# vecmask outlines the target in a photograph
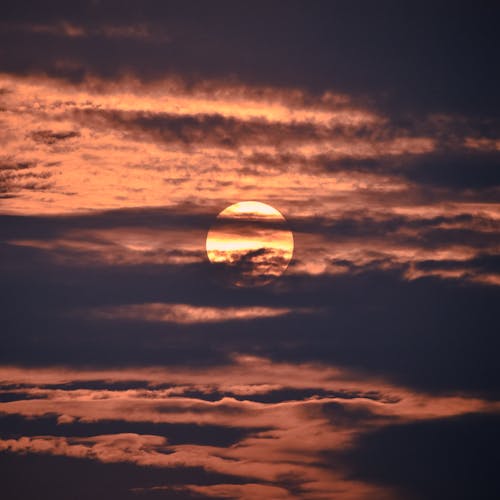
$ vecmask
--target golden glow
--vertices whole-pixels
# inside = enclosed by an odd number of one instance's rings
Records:
[[[455,266],[453,270],[418,268],[419,260],[469,260],[484,253],[498,254],[498,245],[490,238],[486,249],[467,238],[460,241],[442,239],[440,246],[424,245],[426,225],[401,228],[388,238],[382,233],[334,235],[329,231],[308,231],[310,218],[319,218],[328,226],[347,217],[362,225],[365,218],[376,222],[401,216],[412,221],[469,215],[471,219],[457,218],[453,228],[480,231],[482,239],[498,231],[500,203],[471,196],[422,198],[411,181],[386,169],[359,168],[363,161],[412,161],[437,149],[436,137],[450,125],[452,117],[439,118],[431,134],[409,135],[404,127],[390,126],[390,118],[351,103],[349,96],[329,93],[317,97],[300,91],[206,80],[187,87],[179,77],[145,83],[126,75],[114,81],[89,78],[74,85],[38,75],[25,77],[0,74],[2,114],[0,169],[1,214],[46,216],[53,215],[77,216],[114,210],[161,209],[197,216],[214,213],[227,199],[268,199],[272,205],[279,192],[279,206],[298,223],[294,237],[297,244],[293,272],[297,274],[320,275],[346,273],[366,265],[407,267],[407,280],[429,275],[498,283],[498,274],[485,269]],[[7,244],[36,248],[57,262],[74,265],[196,264],[205,258],[205,241],[198,228],[187,226],[163,229],[127,227],[125,223],[118,228],[69,228],[53,238],[15,237]],[[219,236],[211,260],[223,265],[244,246],[252,253],[263,247],[229,228]],[[252,258],[262,269],[274,250],[278,259],[287,259],[280,249],[288,246],[286,233],[264,234],[264,223],[260,238],[270,253]],[[246,201],[220,218],[247,220],[256,209],[257,219],[272,222],[277,213]],[[462,145],[469,151],[496,151],[500,145],[498,138],[466,137]],[[283,271],[272,267],[268,274],[274,277]]]
[[[254,201],[238,202],[226,208],[219,214],[215,223],[208,233],[206,243],[206,249],[209,260],[224,269],[231,283],[238,286],[257,286],[267,284],[285,271],[292,257],[294,244],[292,232],[286,227],[286,220],[278,210],[264,203]]]

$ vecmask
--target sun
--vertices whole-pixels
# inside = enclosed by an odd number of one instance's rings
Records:
[[[230,284],[241,287],[250,287],[266,285],[282,274],[287,268],[292,258],[294,246],[293,234],[288,227],[285,217],[275,208],[267,204],[255,201],[244,201],[229,206],[219,213],[213,225],[209,230],[206,241],[206,249],[208,258],[216,267]]]

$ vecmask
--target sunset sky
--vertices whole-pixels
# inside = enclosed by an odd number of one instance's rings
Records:
[[[29,2],[19,0],[3,3],[0,22],[0,496],[8,500],[491,500],[499,499],[500,358],[500,7],[491,2],[305,1],[160,1],[106,0]],[[214,271],[241,243],[273,278],[251,283],[248,270],[230,284]],[[234,240],[225,215],[240,217],[230,206],[248,200],[260,207],[261,230],[242,220],[249,239]],[[260,241],[267,239],[271,253],[261,252]]]

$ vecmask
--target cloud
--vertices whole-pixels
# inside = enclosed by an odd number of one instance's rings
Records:
[[[340,414],[346,420],[358,421],[361,415],[369,419],[371,413],[381,416],[396,416],[403,419],[425,419],[477,411],[494,411],[499,408],[497,403],[466,396],[430,396],[388,383],[379,377],[368,377],[324,364],[313,363],[307,364],[281,363],[259,358],[241,357],[231,364],[211,367],[189,368],[183,366],[164,368],[155,367],[120,370],[70,370],[59,367],[27,370],[19,367],[3,368],[1,372],[4,386],[22,386],[21,393],[27,393],[29,397],[2,403],[3,413],[24,415],[28,417],[58,414],[78,419],[81,423],[114,420],[133,422],[147,422],[208,423],[211,419],[220,424],[253,428],[257,422],[264,427],[280,427],[288,424],[275,419],[275,414],[298,412],[298,418],[306,408],[309,417]],[[92,381],[103,381],[103,388],[92,388]],[[126,385],[135,381],[140,381],[138,389]],[[35,374],[40,383],[36,386],[30,383]],[[124,388],[112,387],[115,382],[122,382]],[[129,406],[135,408],[133,414],[123,410]],[[20,389],[5,389],[18,395]]]
[[[244,500],[258,500],[264,498],[272,498],[278,500],[291,500],[298,497],[290,494],[287,489],[268,485],[251,483],[241,484],[242,485],[226,484],[207,486],[186,485],[186,490],[204,494],[210,497],[225,498]]]
[[[167,492],[181,488],[207,495],[234,495],[238,498],[249,499],[265,492],[274,492],[290,499],[318,499],[334,492],[343,500],[366,498],[377,493],[377,498],[394,498],[391,483],[379,486],[378,481],[352,475],[351,455],[358,453],[364,440],[406,425],[432,425],[447,417],[458,417],[474,412],[490,413],[493,420],[500,409],[498,403],[469,396],[435,396],[392,385],[386,381],[319,364],[278,363],[263,359],[239,358],[230,366],[195,370],[191,367],[92,371],[56,367],[28,371],[20,367],[3,368],[0,374],[7,391],[19,391],[8,387],[22,386],[30,398],[0,403],[1,450],[12,454],[39,454],[98,461],[102,463],[129,463],[141,468],[156,468],[194,471],[200,468],[220,479],[206,487],[184,479],[181,485],[160,483],[134,488],[136,492]],[[166,388],[151,386],[135,389],[76,389],[72,387],[80,381],[105,380],[107,384],[134,379],[156,384],[160,381]],[[315,387],[310,396],[300,400],[292,398],[306,387]],[[219,400],[204,399],[214,389],[222,395]],[[238,394],[239,399],[227,395],[226,390]],[[253,400],[254,394],[262,394],[260,402]],[[67,382],[65,386],[46,385]]]
[[[249,165],[269,165],[275,168],[286,170],[290,165],[298,165],[303,169],[318,175],[325,174],[329,175],[345,173],[358,174],[370,174],[383,177],[388,176],[409,181],[418,185],[453,190],[483,190],[498,187],[500,180],[498,175],[500,156],[499,151],[473,150],[458,145],[450,149],[431,145],[426,138],[407,139],[406,146],[402,138],[399,143],[380,142],[378,150],[369,151],[365,150],[357,155],[341,155],[323,152],[308,156],[291,152],[274,154],[256,153],[248,156],[245,160]],[[344,135],[345,142],[351,142],[352,138]],[[357,150],[352,142],[353,149]]]
[[[113,127],[131,133],[135,138],[139,137],[168,144],[179,144],[180,146],[203,145],[232,149],[247,145],[263,147],[270,146],[276,147],[295,146],[302,143],[325,143],[339,139],[352,140],[357,138],[375,142],[393,139],[393,137],[376,138],[378,127],[371,132],[366,126],[346,125],[321,126],[309,121],[283,123],[255,117],[244,120],[218,114],[177,114],[139,111],[101,110],[84,109],[74,111],[74,118],[81,124],[92,124],[99,128]],[[408,147],[412,147],[412,139],[407,139]],[[418,150],[418,141],[413,141],[417,144],[413,148]]]
[[[7,159],[7,160],[2,161],[2,163],[0,163],[0,171],[19,170],[24,170],[36,166],[35,162],[24,161],[26,162],[12,161]]]
[[[60,141],[65,141],[80,136],[79,132],[75,131],[65,131],[57,132],[49,130],[38,130],[30,134],[31,138],[36,142],[48,145],[52,145]]]
[[[493,283],[498,273],[494,266],[477,265],[475,260],[494,255],[498,246],[497,228],[498,224],[494,217],[484,213],[452,212],[448,213],[440,211],[428,214],[400,213],[374,210],[370,212],[350,211],[330,216],[307,216],[291,217],[289,221],[296,242],[294,256],[287,274],[334,274],[359,273],[377,269],[391,269],[404,273],[408,280],[427,275],[470,279]],[[200,207],[188,205],[171,209],[142,209],[111,211],[94,214],[63,217],[29,217],[1,216],[4,240],[12,249],[23,247],[37,251],[38,258],[51,260],[52,265],[105,267],[149,265],[178,267],[179,272],[192,266],[206,267],[205,239],[208,227],[214,223],[214,216]],[[240,261],[234,260],[234,275],[241,275],[242,270],[255,271],[255,266],[249,266],[249,258],[256,263],[262,262],[259,254]],[[225,274],[214,267],[212,279],[216,281],[232,276],[232,270]],[[444,264],[440,267],[438,262],[457,261],[454,270]],[[282,269],[283,259],[276,255],[278,267]],[[435,267],[422,263],[436,261]],[[271,260],[268,256],[263,264]]]
[[[52,177],[50,186],[37,183],[15,185],[4,181],[9,212],[22,214],[45,213],[80,213],[85,211],[154,206],[184,208],[186,200],[216,213],[233,201],[260,199],[277,204],[285,214],[302,216],[324,212],[333,214],[345,207],[397,210],[423,205],[441,213],[467,203],[467,210],[479,211],[479,203],[489,203],[491,211],[498,194],[494,172],[498,154],[492,147],[499,128],[484,119],[454,115],[396,118],[355,102],[349,95],[327,92],[317,96],[303,89],[286,89],[271,86],[257,87],[236,82],[204,79],[190,86],[182,77],[168,76],[157,82],[142,83],[127,75],[114,82],[92,77],[80,84],[56,84],[54,79],[42,76],[18,77],[3,75],[1,80],[10,91],[5,98],[7,127],[4,142],[8,147],[10,164],[36,164],[24,173]],[[320,184],[323,191],[319,197],[316,190]]]
[[[106,24],[98,26],[75,24],[65,21],[60,21],[46,24],[35,23],[27,23],[11,24],[3,23],[2,30],[12,33],[21,33],[35,35],[46,35],[59,38],[85,38],[89,37],[107,39],[134,39],[151,43],[163,43],[168,42],[169,38],[167,34],[156,26],[144,23],[138,24]]]
[[[21,0],[5,6],[0,24],[0,49],[1,145],[0,172],[0,287],[2,347],[0,354],[0,467],[4,473],[3,497],[126,500],[134,498],[285,498],[289,500],[434,498],[494,495],[494,446],[485,442],[499,420],[498,303],[500,106],[495,62],[499,8],[482,5],[473,8],[388,4],[288,3],[210,4],[99,1],[36,3]],[[206,235],[222,208],[243,200],[262,200],[284,213],[294,233],[295,253],[286,273],[261,290],[227,287],[205,253]],[[283,261],[260,247],[232,257],[239,273]]]
[[[405,176],[410,180],[421,184],[456,189],[482,189],[500,186],[500,154],[496,152],[480,152],[458,151],[433,154],[413,159],[407,168],[401,168],[401,175]]]
[[[494,430],[498,424],[498,415],[465,415],[459,417],[409,424],[389,426],[381,430],[360,437],[355,447],[347,451],[331,452],[332,463],[342,463],[347,467],[349,476],[372,481],[382,485],[390,485],[398,488],[402,497],[421,499],[427,498],[474,497],[494,498],[500,493],[494,467],[494,457],[499,443]]]
[[[140,487],[147,488],[153,485],[180,485],[188,483],[195,484],[216,484],[221,482],[236,481],[234,478],[207,472],[199,468],[174,468],[170,469],[150,467],[138,467],[130,463],[104,463],[93,460],[79,459],[53,455],[17,455],[6,453],[0,453],[0,463],[5,474],[2,484],[3,492],[9,497],[19,496],[27,500],[39,499],[41,490],[55,500],[65,500],[70,496],[112,500],[137,500],[138,495],[136,489]],[[170,500],[198,500],[204,496],[187,493],[163,492],[161,497]],[[148,499],[158,499],[158,494],[143,492],[141,496]],[[91,477],[92,481],[80,482],[82,477]],[[27,482],[26,477],[31,478]]]
[[[77,37],[74,31],[27,33],[3,32],[3,45],[21,47],[3,59],[3,70],[19,73],[42,72],[77,81],[93,72],[111,80],[127,69],[145,81],[158,78],[168,73],[179,73],[196,80],[203,76],[222,78],[236,77],[244,82],[305,88],[317,93],[333,87],[372,101],[400,117],[409,111],[462,111],[495,115],[497,70],[490,62],[494,59],[497,7],[483,5],[474,9],[457,8],[452,19],[446,8],[437,6],[430,11],[417,4],[405,10],[390,4],[376,7],[363,6],[366,21],[359,19],[357,6],[320,4],[306,11],[297,2],[284,13],[279,4],[246,8],[225,2],[216,7],[197,7],[201,15],[193,17],[191,8],[177,3],[174,8],[148,3],[139,9],[133,2],[107,2],[105,8],[88,2],[76,7],[57,2],[46,10],[24,1],[21,6],[10,6],[3,19],[10,24],[61,26],[76,26],[93,36]],[[134,27],[144,25],[151,31],[159,28],[169,36],[168,42],[154,45],[140,36],[118,39],[100,35],[109,25],[133,32]],[[60,60],[72,60],[72,67],[60,65]]]
[[[274,360],[322,361],[360,367],[372,373],[384,374],[397,381],[431,390],[473,390],[496,394],[496,317],[493,313],[498,293],[496,287],[467,281],[496,273],[494,266],[478,268],[473,262],[455,278],[418,277],[418,273],[432,274],[439,271],[428,267],[420,270],[416,263],[428,260],[466,260],[474,257],[446,247],[446,232],[458,225],[475,226],[496,235],[488,218],[422,218],[422,228],[443,226],[442,241],[426,250],[421,246],[385,266],[383,259],[370,267],[356,251],[369,245],[376,250],[374,239],[362,240],[363,222],[359,223],[359,235],[345,242],[347,261],[331,264],[344,265],[342,273],[321,272],[317,274],[290,271],[273,285],[257,290],[241,290],[236,294],[216,280],[208,263],[182,264],[88,265],[63,265],[53,261],[50,253],[34,248],[11,245],[2,245],[3,320],[11,334],[4,339],[3,363],[40,364],[40,357],[48,364],[64,363],[124,366],[151,364],[206,366],[229,363],[233,353],[270,356]],[[236,308],[321,309],[315,314],[291,314],[250,321],[238,320],[238,336],[230,322],[178,324],[146,321],[115,321],[70,315],[75,311],[145,303],[188,304],[195,307]],[[112,228],[123,215],[132,227],[149,220],[151,224],[178,224],[174,214],[155,210],[106,214],[99,217],[23,218],[4,218],[2,227],[11,239],[15,232],[48,235],[63,228],[99,225]],[[296,255],[307,264],[309,255],[318,257],[325,245],[308,244]],[[196,226],[199,222],[196,214],[179,216],[178,222]],[[339,242],[332,236],[330,244],[335,256],[342,258],[339,227]],[[397,237],[398,228],[411,223],[404,220],[387,222],[386,231],[395,228]],[[358,233],[356,218],[345,229],[347,235]],[[409,258],[416,268],[397,268]],[[404,276],[409,271],[417,273],[409,282]],[[457,244],[470,232],[455,235]],[[378,240],[387,245],[389,236],[383,234]],[[381,227],[372,221],[374,232],[386,224],[381,218]],[[446,276],[450,269],[439,270],[440,276]],[[301,238],[296,239],[296,249],[302,246]],[[486,255],[481,248],[471,254]],[[42,333],[44,340],[42,346],[37,340]],[[429,367],[425,372],[420,369],[423,364]],[[480,358],[482,370],[476,370]]]
[[[0,192],[5,193],[15,193],[22,190],[33,191],[40,191],[42,192],[50,190],[54,186],[53,182],[45,181],[53,176],[50,172],[43,172],[23,171],[29,169],[29,167],[23,167],[21,168],[10,168],[0,171]]]
[[[17,438],[21,435],[26,437],[37,436],[45,436],[85,438],[98,435],[113,434],[146,434],[164,437],[170,445],[185,444],[193,444],[207,446],[228,447],[239,442],[248,436],[264,430],[264,428],[226,426],[222,425],[200,425],[192,423],[177,423],[142,421],[129,421],[121,419],[111,420],[80,420],[68,415],[51,415],[40,416],[35,419],[28,419],[16,414],[7,414],[0,417],[0,432],[3,439]],[[23,399],[31,397],[43,397],[39,394],[26,394]]]
[[[159,322],[170,322],[182,324],[205,323],[248,320],[285,315],[293,312],[308,313],[306,310],[295,311],[285,308],[255,307],[222,308],[194,306],[187,304],[151,303],[149,304],[135,304],[116,306],[95,310],[90,312],[97,318],[122,320],[135,320]]]

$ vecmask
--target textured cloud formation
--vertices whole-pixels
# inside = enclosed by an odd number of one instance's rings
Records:
[[[109,463],[132,463],[139,467],[188,468],[201,467],[209,472],[241,479],[242,484],[219,484],[211,486],[184,485],[186,489],[211,496],[226,495],[240,499],[255,498],[259,494],[275,494],[283,498],[322,498],[335,490],[341,499],[364,498],[376,494],[384,498],[395,498],[392,488],[378,488],[366,482],[350,480],[345,464],[333,469],[325,468],[333,453],[338,457],[357,453],[359,436],[363,439],[417,422],[431,422],[472,413],[495,414],[500,410],[498,403],[478,399],[467,395],[434,397],[336,368],[314,364],[295,365],[254,358],[237,358],[232,365],[205,370],[152,368],[131,370],[79,371],[57,368],[28,371],[15,367],[1,369],[2,395],[12,398],[1,404],[3,433],[0,449],[12,453],[46,454]],[[36,422],[29,436],[15,437],[15,430],[26,426],[10,417],[39,419],[46,431],[46,435],[36,435]],[[237,441],[224,444],[225,438],[216,438],[217,445],[204,442],[203,427],[220,436],[235,436]],[[186,441],[179,443],[179,434],[186,425],[193,425]],[[128,427],[147,432],[119,432],[120,427]],[[159,485],[151,486],[158,491],[167,491],[174,487]],[[95,434],[100,429],[112,428],[116,432]],[[296,440],[297,435],[308,439]],[[160,434],[147,434],[153,430]]]
[[[451,116],[415,118],[403,123],[361,107],[346,96],[325,94],[321,97],[279,89],[263,88],[260,93],[248,86],[224,84],[219,92],[216,81],[207,81],[191,88],[180,80],[143,84],[127,77],[112,84],[94,79],[80,85],[61,85],[56,92],[49,78],[18,79],[4,75],[8,132],[6,139],[10,153],[3,159],[2,189],[8,211],[15,213],[70,213],[107,208],[166,206],[179,215],[193,212],[199,215],[200,230],[205,231],[211,217],[237,196],[274,202],[279,185],[279,206],[292,222],[299,241],[297,259],[289,270],[312,273],[335,273],[372,266],[409,266],[407,278],[431,274],[447,277],[460,276],[495,284],[499,277],[471,263],[497,253],[498,189],[498,152],[489,138],[482,139],[476,117],[453,122]],[[108,262],[195,262],[203,257],[201,248],[192,243],[203,234],[184,234],[186,245],[170,243],[180,234],[162,230],[161,234],[123,227],[107,233],[74,232],[70,237],[41,245],[46,248],[63,249],[65,260],[75,253],[86,262],[89,254]],[[457,266],[427,266],[428,261],[457,261]],[[40,245],[28,238],[13,243]],[[49,126],[40,129],[40,118]],[[495,131],[486,130],[487,138]]]
[[[271,500],[406,500],[500,498],[496,471],[499,416],[500,150],[498,6],[432,3],[315,1],[215,2],[100,0],[34,2],[21,0],[3,4],[0,25],[0,448],[1,498],[68,500],[206,499]],[[284,246],[275,220],[265,219],[259,228],[244,225],[251,244],[242,241],[228,224],[208,262],[206,241],[220,211],[241,201],[266,202],[284,215],[294,237]],[[257,270],[265,279],[287,268],[280,277],[262,288],[227,287],[220,271],[226,261],[239,277]]]

